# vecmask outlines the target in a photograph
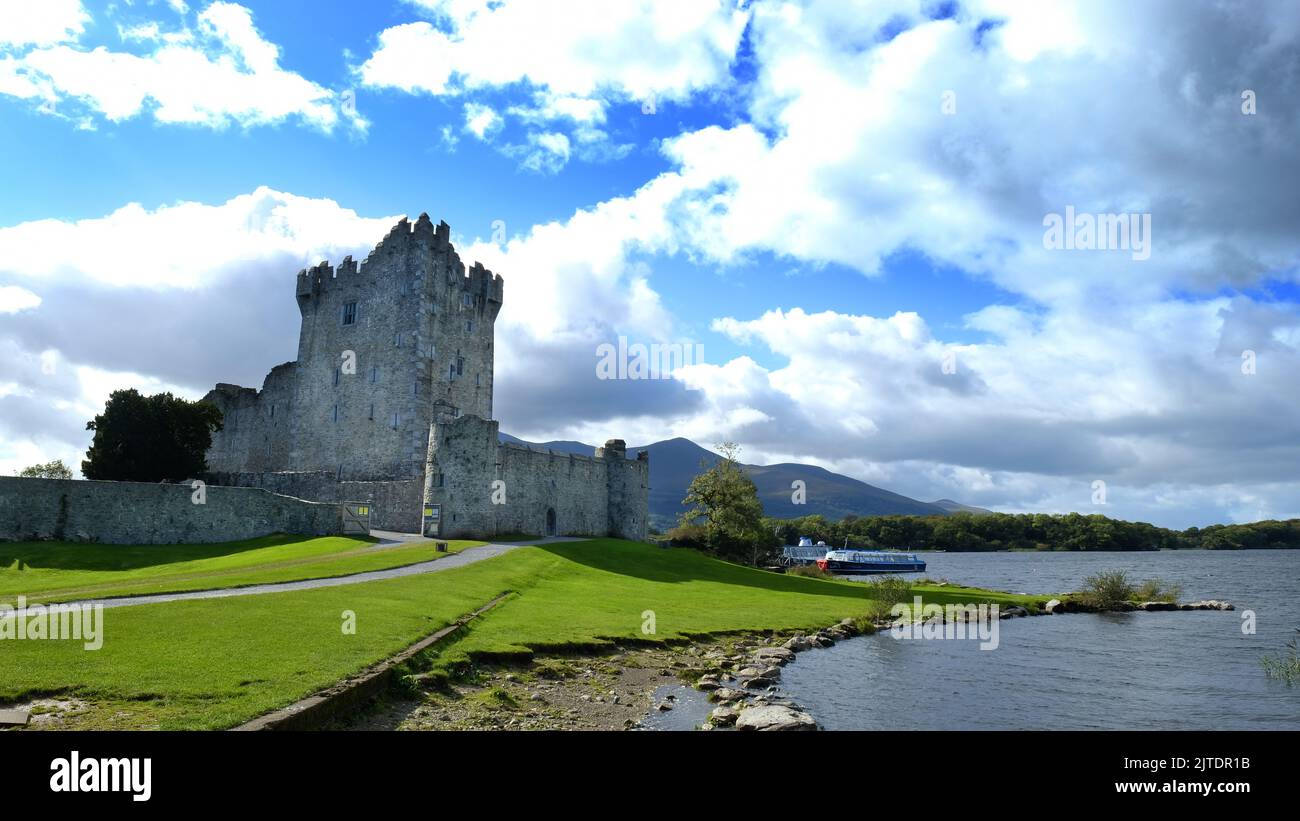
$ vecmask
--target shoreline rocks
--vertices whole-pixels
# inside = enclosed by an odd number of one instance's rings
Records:
[[[740,731],[809,731],[817,729],[815,720],[805,712],[787,706],[770,704],[749,707],[741,711],[735,721],[735,728]]]

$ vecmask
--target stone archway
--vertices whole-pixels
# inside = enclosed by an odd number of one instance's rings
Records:
[[[554,508],[548,508],[546,514],[544,536],[551,537],[557,535],[556,514]]]

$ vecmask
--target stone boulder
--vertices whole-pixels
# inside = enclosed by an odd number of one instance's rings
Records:
[[[813,718],[808,714],[783,705],[765,705],[752,707],[741,711],[735,723],[736,729],[756,731],[779,731],[816,730],[816,724]]]
[[[806,636],[798,635],[786,641],[782,647],[796,653],[803,652],[812,649],[813,645],[810,639]]]
[[[742,701],[745,697],[745,693],[736,689],[723,687],[713,691],[713,696],[716,701],[724,704],[736,701]]]
[[[792,650],[782,647],[765,647],[758,650],[755,654],[755,658],[764,661],[777,664],[782,665],[794,660],[795,654]]]
[[[716,726],[730,726],[735,724],[740,713],[739,711],[729,706],[724,705],[716,707],[712,710],[709,716],[709,724]]]

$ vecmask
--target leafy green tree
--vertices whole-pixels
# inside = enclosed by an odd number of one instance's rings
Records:
[[[183,480],[204,473],[207,468],[205,453],[210,446],[212,433],[222,429],[222,413],[216,406],[201,402],[193,402],[164,393],[146,397],[133,389],[113,391],[103,412],[87,423],[87,429],[95,432],[92,444],[82,465],[82,474],[88,479],[150,482]]]
[[[755,485],[738,462],[739,447],[733,443],[724,443],[718,446],[722,459],[696,476],[690,484],[683,504],[689,508],[681,517],[682,526],[698,523],[703,526],[703,542],[706,549],[722,557],[756,564],[774,545],[776,538],[772,530],[764,526],[761,505]]]
[[[56,459],[46,463],[29,466],[18,473],[19,477],[34,478],[61,479],[72,479],[72,470],[60,459]]]

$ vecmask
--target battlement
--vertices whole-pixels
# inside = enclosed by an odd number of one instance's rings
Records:
[[[413,224],[407,217],[401,218],[367,255],[363,263],[357,263],[349,254],[335,269],[325,260],[315,266],[300,270],[297,275],[296,294],[301,301],[319,295],[336,281],[354,275],[382,258],[404,255],[424,248],[448,257],[448,285],[463,288],[465,292],[483,299],[485,308],[495,316],[503,301],[504,282],[501,276],[490,271],[477,261],[467,270],[450,241],[450,226],[442,220],[435,225],[426,212],[422,213]]]

